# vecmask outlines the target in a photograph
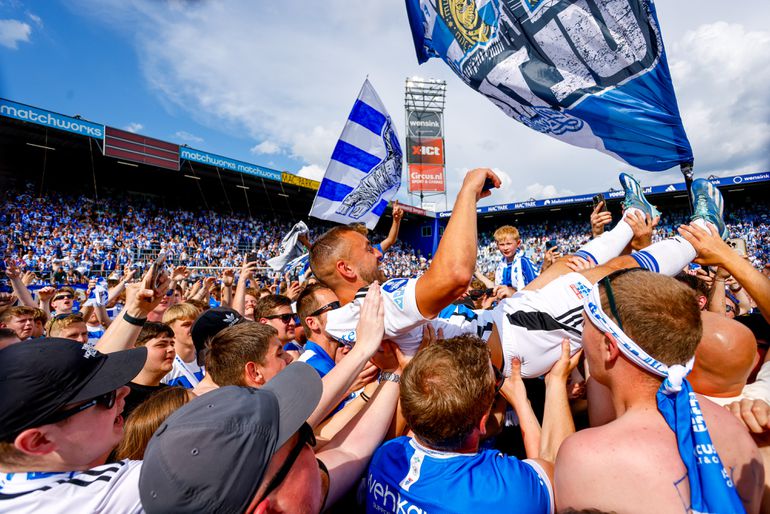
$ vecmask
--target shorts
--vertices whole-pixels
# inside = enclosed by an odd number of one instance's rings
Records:
[[[569,339],[572,355],[581,348],[583,321],[583,304],[593,286],[584,276],[578,273],[570,273],[556,279],[541,289],[533,291],[525,290],[501,301],[493,311],[493,319],[499,333],[504,357],[503,374],[508,377],[511,373],[510,362],[513,357],[518,357],[521,361],[521,375],[526,378],[537,377],[546,374],[561,355],[561,340]]]

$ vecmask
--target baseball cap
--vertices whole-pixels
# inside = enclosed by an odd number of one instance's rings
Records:
[[[25,429],[45,424],[45,420],[65,405],[95,398],[125,385],[140,372],[146,362],[146,347],[105,354],[98,352],[91,346],[64,338],[43,338],[9,346],[0,351],[0,440],[7,440]]]
[[[143,507],[147,513],[196,512],[241,513],[246,509],[258,490],[272,456],[306,421],[321,399],[322,385],[318,373],[307,364],[300,362],[288,366],[261,388],[229,386],[219,388],[194,399],[175,412],[156,430],[147,447],[139,480],[139,491]]]
[[[191,331],[191,336],[197,352],[201,352],[205,347],[207,341],[219,332],[224,329],[247,320],[242,315],[232,308],[226,307],[218,307],[207,310],[199,316],[193,325]]]

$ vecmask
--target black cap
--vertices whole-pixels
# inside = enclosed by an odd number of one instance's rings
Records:
[[[242,513],[253,499],[260,485],[272,456],[300,428],[317,406],[323,390],[318,373],[309,365],[300,362],[289,365],[260,389],[235,386],[221,387],[192,400],[175,412],[156,430],[147,447],[139,480],[139,491],[143,507],[147,513],[190,512]]]
[[[44,338],[19,343],[0,350],[0,440],[6,440],[26,429],[44,424],[46,419],[66,405],[94,398],[124,386],[140,372],[146,362],[146,347],[105,354],[98,352],[91,346],[64,338]]]
[[[193,325],[191,331],[191,336],[197,352],[201,352],[205,347],[208,340],[224,329],[247,320],[242,315],[232,308],[226,307],[216,307],[218,308],[208,309],[199,316]]]

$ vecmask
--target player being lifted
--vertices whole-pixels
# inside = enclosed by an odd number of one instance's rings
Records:
[[[583,323],[581,311],[584,299],[594,283],[615,270],[638,267],[673,276],[696,257],[696,250],[687,240],[679,236],[654,243],[636,241],[646,249],[627,255],[619,256],[634,237],[634,227],[641,234],[656,222],[657,211],[645,198],[638,182],[628,175],[621,173],[620,180],[625,192],[624,215],[614,228],[584,245],[576,254],[596,267],[574,273],[565,260],[556,263],[523,290],[501,301],[494,310],[459,314],[447,319],[434,319],[440,311],[465,291],[475,269],[477,248],[476,201],[489,194],[483,188],[484,181],[489,177],[497,188],[501,182],[490,169],[475,169],[466,175],[451,216],[430,268],[423,276],[415,279],[398,278],[385,281],[382,287],[385,307],[385,337],[398,343],[406,354],[414,352],[421,341],[423,324],[430,322],[448,338],[468,331],[488,340],[494,364],[508,376],[511,357],[520,357],[522,376],[535,377],[545,373],[559,357],[561,339],[569,339],[573,352],[580,348]],[[336,340],[355,341],[355,328],[367,286],[376,280],[383,281],[384,277],[378,267],[378,253],[363,235],[345,226],[338,226],[325,233],[312,246],[310,259],[311,267],[316,276],[337,294],[343,307],[328,313],[327,330]],[[722,199],[718,190],[707,180],[699,179],[694,182],[691,194],[695,208],[691,223],[697,230],[709,230],[707,223],[713,224],[724,239],[727,235],[722,216]]]

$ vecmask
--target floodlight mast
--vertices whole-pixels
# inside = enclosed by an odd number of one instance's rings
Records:
[[[407,138],[411,136],[409,124],[409,112],[428,112],[437,113],[441,121],[441,138],[445,140],[443,122],[446,94],[446,81],[437,79],[426,79],[418,77],[406,78],[405,85],[405,131]],[[446,185],[443,192],[426,195],[423,190],[419,190],[420,207],[424,208],[423,204],[425,196],[433,196],[440,195],[444,197],[444,210],[447,209]],[[446,163],[445,152],[445,145],[442,146],[443,167]],[[419,166],[423,164],[423,157],[420,153],[417,157]],[[413,192],[409,188],[410,203],[413,203]]]

